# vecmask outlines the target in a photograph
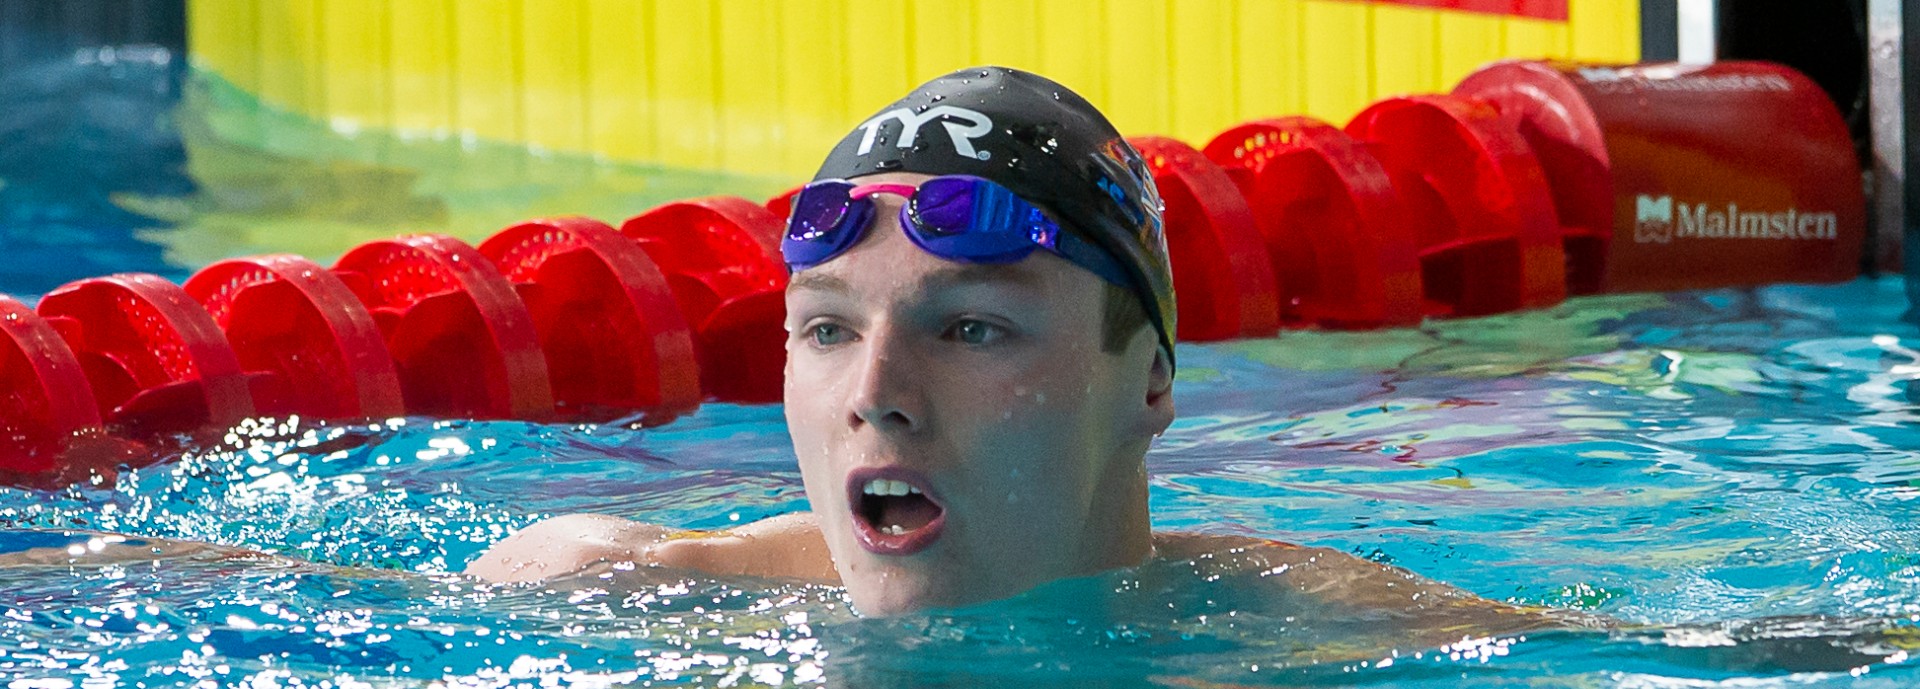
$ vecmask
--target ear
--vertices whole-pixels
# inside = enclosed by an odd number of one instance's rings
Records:
[[[1166,352],[1156,345],[1149,374],[1146,395],[1146,413],[1144,417],[1149,432],[1156,437],[1164,433],[1176,416],[1172,392],[1173,384],[1172,368]]]

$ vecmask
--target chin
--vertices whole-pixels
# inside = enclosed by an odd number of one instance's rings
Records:
[[[876,617],[896,616],[933,608],[952,608],[986,601],[996,598],[960,583],[928,578],[925,574],[908,568],[880,566],[869,568],[851,576],[842,572],[843,582],[855,610],[863,616]]]

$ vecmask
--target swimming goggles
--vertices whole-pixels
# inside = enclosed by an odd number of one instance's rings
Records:
[[[853,247],[870,227],[875,206],[870,196],[884,193],[907,197],[900,211],[900,224],[909,239],[925,251],[941,258],[964,263],[1005,264],[1018,262],[1040,248],[1088,270],[1114,285],[1131,288],[1132,282],[1124,268],[1106,251],[1064,230],[1047,214],[1000,184],[975,176],[949,175],[928,179],[917,186],[894,183],[857,184],[841,179],[818,180],[807,185],[795,196],[781,249],[790,270],[796,272],[825,263]]]

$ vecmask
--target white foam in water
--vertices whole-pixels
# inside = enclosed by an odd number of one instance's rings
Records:
[[[1566,683],[1605,686],[1908,686],[1920,679],[1904,651],[1920,617],[1920,427],[1913,424],[1920,334],[1894,318],[1906,305],[1900,282],[1577,300],[1552,310],[1377,333],[1290,333],[1282,339],[1184,348],[1177,393],[1183,417],[1149,457],[1158,527],[1263,536],[1355,552],[1499,600],[1607,615],[1631,625],[1618,632],[1550,632],[1490,638],[1465,629],[1451,646],[1409,647],[1377,618],[1291,614],[1236,593],[1266,572],[1219,560],[1158,565],[1053,585],[1011,601],[885,621],[856,618],[838,590],[612,566],[539,587],[481,585],[453,574],[485,546],[546,515],[592,511],[692,528],[720,528],[805,507],[779,408],[716,405],[654,430],[480,422],[333,426],[272,420],[239,426],[224,442],[129,472],[117,484],[49,490],[0,489],[0,554],[49,547],[94,553],[146,543],[50,538],[45,529],[85,529],[211,542],[280,556],[235,560],[185,555],[154,565],[0,567],[0,681],[11,687],[193,683],[425,683],[467,686],[733,683],[912,686],[931,678],[966,686],[1179,682],[1288,686],[1341,683],[1433,687]]]

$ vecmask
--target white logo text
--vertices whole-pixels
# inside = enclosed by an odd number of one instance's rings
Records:
[[[865,155],[871,152],[882,124],[889,120],[898,120],[903,127],[895,146],[905,149],[914,145],[921,127],[928,122],[944,117],[941,123],[950,138],[957,155],[984,160],[991,158],[988,151],[976,151],[971,141],[992,132],[993,124],[985,114],[960,107],[941,105],[917,114],[905,108],[886,111],[860,126],[865,130],[857,155]]]
[[[1730,202],[1721,207],[1711,207],[1707,204],[1676,203],[1671,196],[1654,197],[1641,195],[1636,198],[1635,242],[1669,243],[1675,239],[1705,238],[1784,240],[1832,240],[1837,238],[1838,216],[1832,212],[1805,211],[1790,207],[1782,211],[1760,211],[1742,210],[1737,203]]]

